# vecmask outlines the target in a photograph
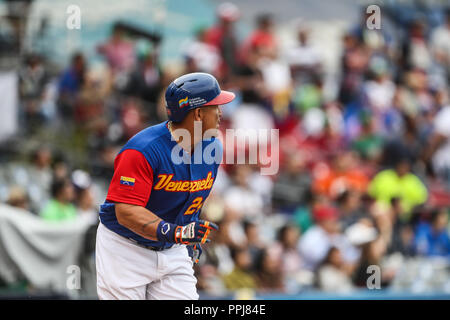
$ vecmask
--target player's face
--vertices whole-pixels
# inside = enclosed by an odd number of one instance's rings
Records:
[[[202,108],[203,116],[203,132],[210,129],[218,129],[219,127],[222,114],[220,106],[216,105],[217,106],[209,106]]]

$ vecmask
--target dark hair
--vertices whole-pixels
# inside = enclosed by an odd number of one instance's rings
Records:
[[[71,60],[72,64],[73,64],[81,59],[83,61],[84,61],[84,57],[83,53],[78,51],[79,52],[76,52],[72,55]]]
[[[376,199],[368,193],[366,191],[364,194],[363,192],[361,199],[363,203],[364,206],[368,206],[372,204],[376,201]]]
[[[48,151],[53,157],[53,153],[50,147],[46,145],[42,145],[32,150],[31,155],[31,161],[34,162],[36,161],[40,152],[44,151]]]
[[[277,237],[276,237],[279,242],[284,242],[284,238],[286,234],[290,228],[295,228],[295,226],[289,223],[284,225],[278,230],[277,235]]]
[[[390,201],[392,207],[393,206],[397,205],[401,202],[401,198],[397,196],[393,196],[395,197],[392,197]]]
[[[269,24],[273,21],[272,16],[270,13],[265,13],[257,16],[256,21],[257,25],[260,27],[261,27],[265,26]]]
[[[248,229],[254,226],[255,226],[257,225],[253,222],[249,220],[244,220],[242,223],[243,228],[245,233],[247,233]]]
[[[444,208],[436,208],[431,211],[430,222],[432,224],[434,224],[438,219],[440,215],[447,214],[447,213]]]
[[[117,23],[116,23],[112,26],[111,31],[112,29],[112,33],[121,32],[125,31],[124,30],[124,29],[121,24]]]
[[[234,246],[230,248],[230,255],[234,262],[235,260],[236,262],[236,257],[241,253],[247,251],[247,248],[240,246]]]
[[[336,200],[336,201],[339,205],[343,205],[349,198],[351,193],[350,192],[347,188],[346,190],[345,190],[339,194]]]
[[[327,253],[321,262],[320,261],[320,266],[323,266],[329,263],[332,255],[335,251],[340,251],[339,247],[331,246],[328,251]]]
[[[256,272],[262,272],[264,268],[263,266],[264,264],[264,260],[268,254],[268,250],[269,249],[265,248],[259,251],[254,262],[254,264]]]
[[[68,179],[56,179],[52,182],[51,189],[51,194],[53,198],[57,197],[67,184],[72,182]]]

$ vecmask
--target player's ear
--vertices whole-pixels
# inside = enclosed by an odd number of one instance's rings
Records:
[[[194,120],[197,121],[201,121],[203,117],[203,116],[201,108],[197,108],[193,110],[194,112]]]

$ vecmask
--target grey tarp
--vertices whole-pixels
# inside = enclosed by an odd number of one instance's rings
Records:
[[[69,267],[77,264],[83,245],[86,232],[90,225],[89,221],[81,218],[65,222],[47,222],[27,211],[6,205],[0,203],[0,278],[9,283],[13,283],[24,276],[31,285],[38,289],[47,289],[62,292],[67,291],[66,284],[74,269]]]

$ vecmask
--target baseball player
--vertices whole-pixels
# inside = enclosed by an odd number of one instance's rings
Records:
[[[115,158],[114,173],[105,202],[100,207],[100,223],[98,228],[96,246],[97,290],[99,299],[198,299],[193,268],[201,253],[200,244],[208,242],[208,234],[218,228],[214,223],[199,219],[201,209],[211,190],[217,174],[219,163],[191,161],[173,161],[172,149],[180,147],[184,157],[193,159],[195,153],[206,148],[213,143],[220,145],[214,149],[222,151],[220,141],[214,138],[199,141],[194,134],[194,124],[201,123],[202,134],[209,130],[217,130],[221,114],[220,106],[234,100],[234,94],[220,89],[218,82],[213,76],[205,73],[190,73],[175,79],[168,87],[165,94],[167,111],[169,120],[143,130],[130,139]],[[190,133],[191,139],[187,139],[178,133],[178,128]]]

